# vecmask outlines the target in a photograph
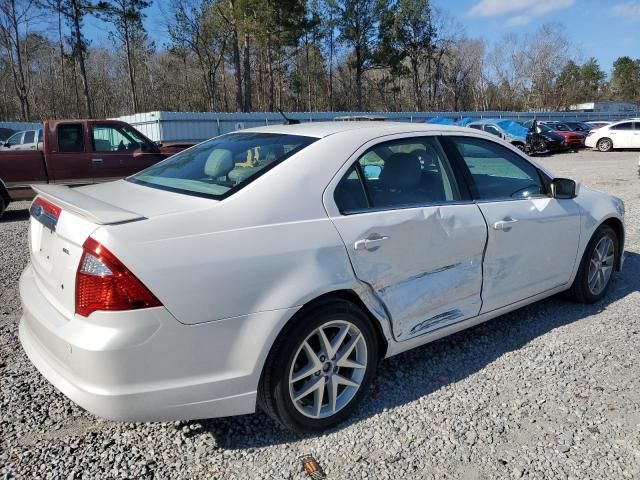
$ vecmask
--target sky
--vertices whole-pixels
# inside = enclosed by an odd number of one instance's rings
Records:
[[[609,75],[613,62],[620,56],[629,56],[633,58],[640,58],[640,0],[431,0],[435,6],[450,11],[464,27],[468,36],[484,38],[490,46],[501,39],[506,33],[532,33],[547,22],[557,22],[563,25],[565,34],[576,48],[575,53],[582,62],[594,56],[604,71]]]
[[[483,38],[487,43],[489,49],[507,33],[531,33],[547,22],[557,22],[562,24],[566,35],[575,47],[574,55],[582,62],[594,56],[604,71],[609,75],[614,60],[622,55],[640,59],[640,0],[432,0],[433,5],[448,11],[463,27],[470,38]],[[168,0],[153,0],[152,7],[147,10],[146,28],[159,49],[167,44],[166,28]],[[85,33],[94,46],[111,46],[105,26],[99,20],[91,19],[85,24]]]

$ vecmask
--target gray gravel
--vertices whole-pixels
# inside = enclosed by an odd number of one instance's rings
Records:
[[[583,306],[554,297],[462,333],[385,361],[381,367],[375,393],[370,396],[348,425],[321,436],[297,436],[280,429],[263,414],[224,419],[171,423],[119,424],[94,417],[64,398],[32,367],[17,342],[17,323],[20,313],[17,280],[27,260],[27,203],[14,204],[0,223],[0,477],[9,478],[283,478],[304,479],[298,456],[312,452],[331,478],[459,478],[616,479],[640,477],[640,182],[637,173],[638,152],[584,152],[541,159],[554,171],[624,198],[627,209],[627,261],[623,275],[617,275],[607,297],[597,305]]]

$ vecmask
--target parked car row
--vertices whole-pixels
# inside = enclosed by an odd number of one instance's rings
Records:
[[[545,144],[531,146],[531,136],[534,120],[522,123],[513,120],[503,119],[486,119],[470,122],[466,126],[493,134],[512,144],[521,150],[538,152],[543,151],[556,152],[570,149],[574,150],[585,147],[594,148],[604,152],[616,149],[640,149],[640,117],[615,122],[603,121],[582,122],[576,121],[535,121],[536,127],[537,139],[533,141]]]

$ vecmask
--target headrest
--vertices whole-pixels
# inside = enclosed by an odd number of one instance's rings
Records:
[[[209,154],[204,167],[204,174],[209,177],[213,178],[217,178],[225,176],[234,168],[234,163],[231,152],[229,150],[221,149],[215,149]]]
[[[380,175],[379,182],[385,187],[393,189],[405,189],[415,187],[419,185],[421,178],[421,166],[418,158],[412,153],[406,153],[400,152],[393,154],[385,160],[384,167]]]
[[[410,152],[414,155],[426,166],[433,166],[437,164],[437,158],[433,151],[425,149],[417,149]]]
[[[95,146],[95,150],[101,152],[106,152],[111,150],[111,144],[109,140],[100,139],[96,139],[94,140]]]

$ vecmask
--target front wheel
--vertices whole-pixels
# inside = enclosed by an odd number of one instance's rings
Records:
[[[593,303],[601,299],[609,286],[615,266],[620,254],[618,239],[614,230],[606,225],[601,225],[595,232],[586,248],[575,279],[570,291],[572,297],[580,303]]]
[[[597,143],[597,149],[602,152],[608,152],[612,150],[613,148],[613,144],[610,138],[601,138]]]
[[[375,374],[378,358],[376,335],[369,319],[357,306],[345,301],[337,301],[313,308],[293,319],[290,327],[286,328],[275,343],[265,365],[259,390],[259,404],[270,416],[287,428],[299,432],[316,432],[334,427],[346,419],[363,398]]]

